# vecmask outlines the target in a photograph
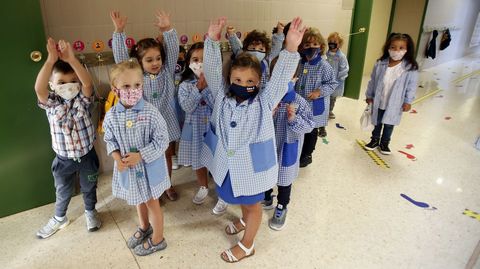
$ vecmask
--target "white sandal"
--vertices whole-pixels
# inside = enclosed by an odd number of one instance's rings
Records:
[[[246,255],[243,257],[239,259],[235,257],[230,249],[225,250],[221,255],[222,260],[229,263],[234,263],[238,262],[243,259],[254,255],[255,253],[254,245],[253,243],[250,249],[247,249],[239,240],[238,245],[238,246],[244,251]],[[228,259],[228,260],[224,258],[223,253],[225,253]]]
[[[225,228],[225,232],[229,235],[233,235],[237,234],[242,231],[245,230],[246,225],[242,218],[239,219],[241,225],[243,226],[242,228],[238,229],[233,222],[228,223],[227,227]]]

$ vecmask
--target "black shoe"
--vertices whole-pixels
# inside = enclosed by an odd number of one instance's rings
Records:
[[[389,143],[387,142],[388,143],[381,142],[379,148],[380,146],[380,152],[385,155],[390,155],[391,153],[391,151],[388,146]]]
[[[364,146],[365,149],[371,151],[378,147],[379,145],[379,139],[374,139],[372,138],[370,142]]]
[[[324,127],[319,127],[318,130],[318,136],[321,137],[322,137],[322,138],[327,136],[326,128]]]
[[[298,165],[302,168],[306,167],[307,166],[312,163],[312,158],[311,156],[307,156],[305,157],[300,159],[300,165]]]

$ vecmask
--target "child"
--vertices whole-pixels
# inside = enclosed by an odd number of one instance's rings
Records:
[[[232,53],[236,57],[243,52],[247,52],[256,57],[261,64],[262,75],[261,80],[260,89],[264,89],[269,79],[270,73],[270,64],[272,60],[278,56],[282,48],[282,44],[285,38],[283,34],[283,23],[278,22],[275,33],[272,36],[272,46],[270,49],[270,42],[265,32],[254,30],[247,34],[242,45],[242,43],[235,33],[235,29],[231,26],[227,26],[227,34],[230,45],[232,49]]]
[[[170,185],[164,152],[168,145],[168,138],[167,125],[158,109],[142,99],[143,76],[141,66],[132,59],[116,65],[112,68],[110,76],[112,89],[118,95],[120,102],[107,112],[104,122],[105,135],[104,139],[107,145],[107,153],[115,159],[112,186],[113,196],[127,201],[128,205],[136,205],[139,218],[140,226],[134,234],[128,240],[127,244],[129,248],[134,249],[135,254],[142,256],[165,249],[167,245],[163,235],[163,213],[158,199]]]
[[[272,217],[269,221],[269,227],[274,230],[282,230],[286,222],[287,210],[287,206],[290,200],[290,195],[293,182],[298,175],[300,154],[299,153],[302,147],[304,134],[311,132],[315,125],[313,115],[307,102],[299,95],[294,90],[295,81],[290,81],[288,90],[275,111],[274,118],[275,131],[277,150],[277,157],[279,165],[278,178],[277,187],[278,185],[278,197],[277,195],[278,204]],[[273,209],[273,195],[272,197],[273,188],[265,192],[265,196],[263,204],[263,209]]]
[[[338,83],[339,83],[337,87],[333,93],[330,97],[329,119],[335,119],[335,114],[333,113],[333,109],[335,105],[337,97],[343,96],[344,92],[344,84],[345,80],[348,76],[349,67],[348,62],[346,57],[341,50],[343,43],[343,39],[338,32],[332,32],[328,37],[328,45],[329,49],[327,55],[327,60],[333,68]]]
[[[181,136],[179,148],[179,163],[182,165],[191,165],[193,170],[195,170],[199,189],[193,199],[193,203],[198,204],[202,204],[205,200],[208,194],[208,172],[201,162],[201,151],[203,142],[204,134],[207,130],[208,123],[213,109],[213,97],[203,74],[203,42],[199,42],[192,45],[186,56],[186,61],[188,65],[182,75],[182,81],[179,87],[179,101],[181,108],[186,112],[186,117]]]
[[[387,155],[391,154],[389,144],[394,126],[399,124],[403,112],[408,112],[415,97],[418,77],[418,65],[414,57],[414,44],[412,39],[408,34],[392,33],[387,40],[383,48],[383,54],[377,61],[373,69],[366,93],[366,103],[373,104],[372,115],[372,124],[376,126],[372,132],[371,141],[364,147],[368,150],[373,150],[379,146],[381,153]]]
[[[328,109],[330,100],[330,96],[334,91],[338,85],[335,77],[333,68],[326,61],[322,60],[322,56],[325,52],[325,43],[323,38],[318,29],[314,28],[308,28],[303,37],[302,43],[300,44],[302,59],[299,66],[299,78],[296,84],[296,90],[301,96],[307,100],[311,108],[315,121],[315,127],[312,132],[305,134],[303,147],[300,159],[300,167],[305,167],[312,163],[312,154],[315,148],[319,131],[322,137],[326,136],[325,126],[327,125],[328,117]]]
[[[157,12],[156,16],[158,20],[156,24],[163,35],[163,44],[152,38],[143,39],[133,46],[130,53],[130,57],[136,58],[142,67],[144,80],[144,99],[156,107],[160,112],[167,123],[170,144],[165,153],[166,157],[169,175],[171,178],[172,166],[172,157],[175,151],[175,143],[180,137],[180,132],[179,123],[175,111],[175,92],[174,77],[175,67],[178,57],[179,45],[176,31],[171,26],[169,15],[163,12]],[[127,19],[126,17],[121,17],[119,12],[112,11],[110,15],[115,27],[112,40],[112,45],[115,61],[117,63],[127,60],[129,56],[125,41],[126,37],[124,30]],[[173,201],[179,198],[172,186],[166,193],[168,198]]]
[[[97,200],[96,192],[98,175],[99,161],[93,145],[95,138],[95,133],[90,114],[88,109],[92,101],[93,91],[93,85],[92,80],[86,69],[82,66],[75,56],[70,43],[60,40],[58,44],[58,52],[54,40],[50,37],[47,44],[48,58],[39,73],[35,85],[35,90],[38,100],[39,107],[46,110],[46,114],[49,122],[52,140],[52,147],[56,154],[52,166],[52,170],[55,183],[56,193],[55,214],[44,227],[39,230],[36,234],[38,238],[48,238],[56,232],[69,224],[66,212],[71,198],[77,172],[79,174],[81,191],[83,195],[87,230],[93,232],[100,228],[101,222],[98,218],[95,208]],[[47,84],[53,91],[48,91]]]
[[[182,75],[185,70],[185,61],[186,51],[183,45],[179,45],[179,52],[176,66],[175,67],[175,74],[174,78],[175,88],[175,109],[180,128],[182,130],[185,118],[185,113],[182,109],[178,101],[178,90]],[[175,141],[175,155],[172,156],[172,169],[175,170],[179,169],[178,162],[178,154],[177,150],[179,141]]]
[[[299,56],[297,49],[306,28],[301,29],[301,18],[295,18],[286,38],[286,49],[280,53],[277,65],[268,84],[264,90],[259,90],[260,81],[262,74],[259,60],[247,53],[240,54],[232,63],[228,84],[222,79],[222,66],[219,40],[226,21],[224,17],[210,24],[204,50],[204,67],[205,77],[215,99],[215,103],[209,127],[205,137],[202,158],[214,178],[219,196],[228,203],[241,205],[243,218],[237,220],[226,227],[225,232],[230,235],[245,231],[243,238],[236,246],[223,252],[221,258],[227,262],[235,262],[254,254],[254,239],[260,225],[262,212],[260,204],[264,197],[264,192],[273,187],[277,180],[278,170],[276,155],[275,136],[272,115],[273,110],[288,90],[288,81],[293,77]]]

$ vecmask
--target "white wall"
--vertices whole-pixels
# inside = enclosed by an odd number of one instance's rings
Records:
[[[424,27],[440,27],[444,26],[453,27],[457,27],[460,29],[450,31],[452,39],[449,47],[442,51],[438,51],[438,46],[441,39],[441,31],[437,38],[437,54],[435,59],[425,58],[425,49],[431,37],[431,33],[423,33],[421,37],[417,59],[422,69],[432,67],[449,61],[454,60],[473,53],[480,53],[480,46],[469,48],[470,39],[480,8],[480,0],[430,0],[428,4],[427,10],[424,22]]]
[[[390,17],[391,8],[392,4],[392,0],[373,0],[372,15],[371,14],[370,28],[368,32],[368,40],[364,68],[364,75],[370,74],[377,59],[381,56],[382,52],[382,48],[386,38],[387,34]]]

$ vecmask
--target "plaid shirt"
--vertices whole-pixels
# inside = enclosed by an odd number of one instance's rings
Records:
[[[117,162],[114,163],[114,168],[112,184],[112,191],[114,196],[126,200],[128,204],[133,205],[144,203],[153,198],[158,199],[164,191],[170,187],[170,182],[164,153],[168,145],[168,135],[165,122],[158,110],[149,103],[142,99],[133,107],[127,110],[120,102],[107,112],[103,125],[105,132],[104,138],[107,148],[107,154],[112,154],[112,152],[118,150],[122,156],[130,152],[140,152],[142,159],[135,167],[129,168],[125,171],[121,172],[117,169]]]
[[[328,121],[330,100],[330,96],[335,90],[338,85],[335,75],[335,73],[331,65],[321,58],[319,54],[318,57],[307,62],[303,60],[300,62],[299,69],[298,80],[295,88],[297,93],[301,95],[309,104],[313,114],[316,125],[315,127],[323,127],[327,125]],[[321,95],[315,102],[315,106],[323,106],[323,110],[314,108],[314,101],[308,99],[307,96],[315,90],[321,89]],[[323,97],[323,104],[320,103]],[[320,113],[316,111],[322,111]]]
[[[278,180],[277,185],[282,186],[290,186],[298,175],[300,154],[303,146],[304,134],[312,131],[315,125],[312,112],[306,100],[296,93],[295,100],[291,103],[297,106],[296,116],[293,122],[288,122],[287,104],[283,102],[280,103],[276,112],[274,115],[274,120],[277,149],[277,155],[279,166]]]
[[[144,72],[144,76],[143,95],[144,99],[156,107],[161,113],[167,124],[169,136],[169,141],[177,141],[180,137],[180,129],[175,107],[175,92],[174,73],[179,51],[179,45],[176,31],[174,29],[163,33],[166,58],[163,64],[163,67],[159,74],[154,75]],[[129,59],[128,50],[125,42],[126,36],[124,32],[120,33],[113,32],[112,46],[115,62],[118,63]]]
[[[271,188],[277,183],[278,171],[275,136],[272,113],[274,109],[288,90],[288,84],[294,74],[299,58],[298,53],[291,53],[287,51],[282,51],[273,72],[270,80],[265,89],[260,91],[255,98],[238,103],[235,98],[226,96],[225,93],[228,87],[222,76],[222,65],[220,47],[219,43],[207,38],[205,42],[204,55],[204,70],[206,79],[215,101],[210,125],[205,136],[202,152],[202,159],[208,169],[212,174],[216,184],[221,186],[229,171],[234,197],[259,194]]]
[[[185,81],[180,84],[178,95],[181,108],[186,112],[185,120],[179,145],[178,156],[178,163],[182,165],[192,165],[194,171],[203,167],[201,160],[201,151],[204,139],[204,134],[207,130],[208,125],[212,112],[214,100],[210,90],[208,87],[204,89],[200,92],[196,86],[197,78]]]
[[[88,108],[91,103],[92,99],[84,96],[81,92],[74,98],[70,101],[66,101],[55,93],[49,92],[47,104],[38,103],[39,107],[45,110],[49,122],[52,141],[52,149],[59,155],[71,159],[79,159],[90,151],[93,147],[93,143],[95,139],[95,133]]]

